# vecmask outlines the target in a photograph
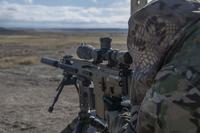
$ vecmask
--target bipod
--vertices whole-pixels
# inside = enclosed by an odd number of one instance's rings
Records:
[[[76,79],[77,81],[76,77],[74,77],[70,75],[65,75],[67,76],[64,76],[62,80],[56,90],[56,92],[57,92],[55,97],[54,98],[52,105],[49,107],[48,112],[52,113],[54,109],[54,107],[59,98],[60,95],[64,87],[64,86],[69,85],[75,85],[76,83]]]

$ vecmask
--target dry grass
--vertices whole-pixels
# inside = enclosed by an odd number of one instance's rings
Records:
[[[87,34],[76,34],[72,35],[68,34],[47,34],[29,35],[16,35],[4,36],[0,36],[0,43],[5,44],[11,44],[26,45],[31,46],[46,47],[47,49],[52,48],[58,48],[70,46],[74,44],[78,44],[82,42],[90,43],[91,44],[96,45],[94,44],[99,44],[99,38],[102,37],[111,37],[113,40],[113,44],[124,44],[126,41],[126,36],[121,34],[116,34],[115,36],[112,34],[104,33],[105,34],[97,34],[93,35]]]
[[[0,59],[0,69],[4,69],[16,67],[18,65],[31,65],[39,63],[39,58],[34,56],[30,56],[26,57],[22,56],[16,56],[12,57],[7,57]]]
[[[80,44],[81,42],[85,42],[90,44],[96,47],[99,47],[99,38],[102,37],[111,37],[112,39],[113,48],[122,50],[126,50],[126,36],[125,34],[115,33],[117,34],[111,33],[101,33],[95,34],[87,33],[83,34],[75,33],[70,34],[70,33],[34,33],[35,34],[23,35],[0,35],[0,69],[5,68],[12,68],[18,65],[30,65],[35,64],[39,62],[41,56],[43,56],[45,52],[46,53],[53,52],[52,55],[56,53],[61,55],[61,54],[65,53],[66,48],[70,53],[68,54],[74,55],[76,46]]]

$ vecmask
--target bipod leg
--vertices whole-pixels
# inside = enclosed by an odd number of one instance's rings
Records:
[[[52,113],[54,109],[54,107],[59,98],[60,95],[63,89],[65,84],[64,85],[65,79],[64,77],[63,79],[60,83],[57,89],[56,88],[57,93],[55,97],[54,98],[52,105],[49,107],[48,112]]]

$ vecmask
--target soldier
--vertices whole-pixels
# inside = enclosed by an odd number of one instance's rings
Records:
[[[200,133],[200,54],[200,0],[156,0],[151,2],[143,8],[132,15],[129,21],[129,31],[127,43],[129,51],[133,59],[133,86],[130,90],[131,94],[131,103],[133,107],[131,113],[126,111],[115,117],[113,124],[111,126],[110,132],[115,133],[120,132],[135,133],[133,132],[142,133]]]

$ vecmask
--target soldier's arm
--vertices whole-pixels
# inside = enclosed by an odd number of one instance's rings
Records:
[[[152,87],[147,93],[141,105],[138,119],[138,123],[137,127],[138,133],[170,133],[168,132],[175,133],[200,133],[200,58],[199,60],[200,54],[200,40],[199,36],[200,34],[200,30],[199,30],[191,36],[184,44],[182,48],[176,54],[171,62],[163,67],[159,72],[156,78],[155,83]]]

